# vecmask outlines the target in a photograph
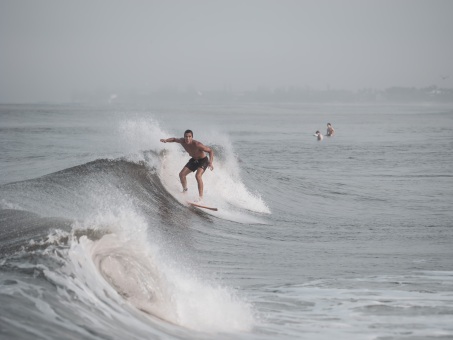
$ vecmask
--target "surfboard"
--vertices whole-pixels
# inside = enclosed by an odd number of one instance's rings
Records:
[[[218,211],[218,209],[213,207],[210,207],[202,205],[192,202],[186,202],[190,205],[195,207],[202,208],[215,211]]]

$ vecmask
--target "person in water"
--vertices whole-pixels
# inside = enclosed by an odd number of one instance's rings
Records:
[[[199,201],[201,201],[203,197],[203,183],[202,176],[207,168],[209,167],[211,171],[214,169],[213,164],[214,154],[212,149],[193,139],[193,132],[187,129],[184,133],[184,138],[176,138],[174,137],[166,139],[160,139],[160,141],[164,143],[171,142],[175,142],[181,144],[185,150],[191,157],[191,158],[180,172],[179,175],[184,193],[188,190],[186,177],[189,173],[197,171],[195,176],[197,181],[199,194]],[[205,153],[209,153],[209,158],[207,157]]]
[[[327,123],[327,129],[326,136],[330,137],[334,135],[335,133],[335,131],[331,124],[332,123]]]
[[[322,141],[323,139],[323,135],[319,132],[321,131],[315,131],[317,132],[313,135],[316,136],[318,141]]]

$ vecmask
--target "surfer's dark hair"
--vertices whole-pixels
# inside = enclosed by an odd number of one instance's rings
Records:
[[[184,137],[185,135],[185,134],[190,133],[192,136],[193,138],[193,134],[192,130],[188,130],[190,129],[187,130],[184,132]]]

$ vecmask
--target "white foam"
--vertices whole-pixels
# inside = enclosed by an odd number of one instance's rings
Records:
[[[84,235],[78,242],[74,241],[69,252],[71,263],[69,271],[74,272],[80,282],[79,289],[93,303],[98,296],[105,300],[106,284],[109,296],[115,295],[115,302],[127,301],[131,306],[148,314],[171,323],[197,331],[210,332],[230,332],[250,330],[254,325],[253,311],[250,305],[236,296],[235,292],[214,282],[209,282],[198,277],[195,269],[188,270],[180,267],[160,251],[159,245],[149,241],[148,233],[155,228],[149,226],[145,220],[130,206],[126,204],[120,207],[104,209],[94,216],[74,226],[78,229],[95,229],[109,233],[96,240],[90,240]]]
[[[200,331],[215,332],[250,331],[254,323],[254,320],[251,306],[239,298],[228,288],[204,282],[195,277],[174,268],[164,266],[165,275],[170,288],[169,291],[173,306],[177,319],[177,323],[185,327]]]

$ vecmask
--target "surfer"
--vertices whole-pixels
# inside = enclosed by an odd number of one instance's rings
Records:
[[[319,132],[321,131],[315,131],[317,132],[313,135],[316,136],[318,141],[322,141],[323,139],[323,135]]]
[[[332,123],[327,123],[327,131],[326,136],[330,137],[334,135],[335,133],[335,131],[331,124]]]
[[[180,143],[191,158],[180,172],[179,175],[183,190],[183,194],[188,190],[186,177],[189,173],[197,171],[195,176],[197,181],[199,194],[199,201],[201,201],[203,197],[203,183],[202,176],[208,166],[212,172],[213,168],[214,153],[212,149],[193,139],[193,132],[187,129],[184,133],[184,138],[176,138],[174,137],[166,139],[160,139],[162,143],[173,142]],[[205,153],[209,153],[209,158],[207,157]]]

